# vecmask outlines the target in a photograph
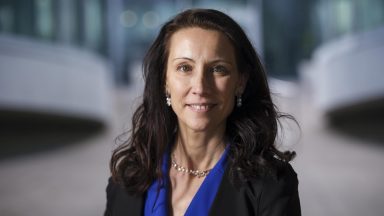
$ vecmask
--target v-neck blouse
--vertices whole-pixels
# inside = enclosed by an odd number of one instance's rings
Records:
[[[201,216],[208,215],[211,206],[215,198],[220,184],[222,180],[227,163],[227,155],[228,147],[227,147],[219,160],[213,168],[205,178],[192,200],[187,209],[184,215],[187,216],[193,216],[197,215]],[[145,201],[144,214],[146,216],[165,216],[169,215],[169,195],[169,186],[170,182],[168,174],[169,172],[169,154],[166,154],[163,159],[162,168],[163,176],[162,183],[157,180],[151,185],[147,192]]]

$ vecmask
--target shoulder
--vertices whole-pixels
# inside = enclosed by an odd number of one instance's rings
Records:
[[[273,159],[272,164],[273,174],[269,175],[265,175],[258,178],[251,182],[251,186],[255,189],[257,188],[259,192],[257,201],[261,215],[301,215],[300,210],[300,205],[298,191],[298,181],[297,174],[292,167],[290,163],[282,161],[277,159]]]
[[[291,190],[297,189],[298,181],[297,174],[289,162],[285,162],[278,159],[274,158],[269,161],[269,165],[270,164],[268,173],[261,174],[256,176],[249,180],[246,185],[258,187],[262,186],[263,190],[266,190],[272,187],[271,189],[278,187],[282,187],[280,188],[286,190],[293,189]]]
[[[300,216],[301,214],[298,192],[298,183],[297,174],[289,163],[273,159],[273,174],[269,175],[268,174],[256,176],[251,179],[239,182],[234,182],[232,181],[230,169],[226,169],[226,178],[223,178],[217,195],[214,203],[213,203],[210,215],[244,215],[275,216]]]
[[[129,194],[121,185],[116,182],[111,178],[109,178],[108,183],[106,190],[107,196],[107,201],[106,208],[104,214],[106,216],[132,215],[141,215],[142,211],[143,199],[143,195],[139,195],[137,196]]]
[[[270,185],[274,187],[279,186],[280,186],[287,190],[292,189],[297,189],[298,183],[297,173],[295,171],[289,162],[287,162],[274,158],[271,162],[272,171],[270,175],[263,177],[263,182],[264,188],[269,186]]]

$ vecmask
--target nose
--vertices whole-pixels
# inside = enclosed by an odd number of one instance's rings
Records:
[[[210,77],[208,72],[206,72],[204,68],[202,68],[200,69],[195,71],[192,81],[192,90],[193,94],[199,95],[203,95],[207,93],[210,87],[210,83],[211,77]]]

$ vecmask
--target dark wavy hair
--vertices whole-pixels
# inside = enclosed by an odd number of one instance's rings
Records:
[[[234,108],[227,120],[226,135],[231,141],[229,152],[230,166],[230,174],[234,181],[241,180],[249,180],[257,176],[273,172],[273,156],[285,161],[290,161],[296,153],[287,151],[283,152],[274,147],[279,124],[279,118],[283,117],[294,118],[289,115],[280,114],[276,109],[272,101],[265,71],[253,46],[240,26],[229,16],[219,11],[210,9],[191,9],[182,12],[163,25],[157,37],[145,56],[143,63],[143,73],[145,81],[145,86],[142,104],[136,110],[132,118],[132,126],[129,139],[113,151],[110,163],[112,178],[123,185],[129,193],[138,194],[145,192],[155,179],[161,179],[161,162],[166,150],[172,145],[172,140],[177,130],[177,118],[172,109],[166,106],[165,99],[165,80],[170,37],[179,30],[190,27],[197,27],[221,32],[229,38],[235,50],[236,59],[238,70],[241,74],[248,78],[246,86],[242,96],[243,100],[243,106]]]

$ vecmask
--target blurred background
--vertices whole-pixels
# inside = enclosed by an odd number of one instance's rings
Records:
[[[283,122],[284,128],[278,140],[280,148],[295,150],[298,155],[292,164],[298,174],[303,215],[316,216],[332,215],[343,216],[384,216],[384,55],[384,0],[242,0],[238,1],[220,0],[0,0],[0,216],[102,215],[105,207],[105,189],[109,174],[108,163],[113,149],[117,146],[115,138],[129,129],[132,110],[139,104],[143,85],[141,74],[141,62],[144,54],[157,34],[160,26],[177,13],[191,7],[215,8],[227,13],[240,23],[255,46],[267,69],[274,100],[281,111],[293,114],[300,124],[300,128],[289,122]]]

